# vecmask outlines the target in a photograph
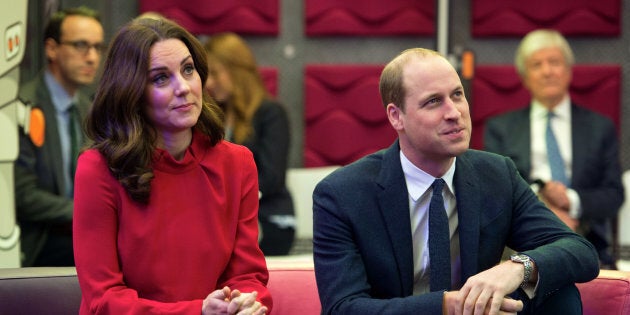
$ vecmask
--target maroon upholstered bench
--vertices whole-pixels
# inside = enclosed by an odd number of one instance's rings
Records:
[[[38,268],[0,268],[0,310],[2,314],[20,315],[43,314],[56,315],[77,314],[80,305],[81,293],[74,267],[40,267]],[[268,286],[274,300],[274,307],[273,314],[280,315],[290,314],[311,315],[320,314],[321,308],[312,263],[294,262],[286,260],[269,264],[270,276]],[[630,272],[607,270],[602,270],[597,278],[587,283],[577,284],[582,297],[585,315],[621,315],[630,314]]]
[[[74,267],[33,267],[29,268],[0,268],[0,314],[15,315],[31,315],[36,314],[59,315],[78,314],[81,300],[81,293],[75,269]],[[306,315],[319,315],[321,310],[312,264],[306,265],[285,264],[269,267],[270,275],[268,286],[274,301],[272,314],[279,315],[295,314]]]
[[[601,270],[599,276],[590,282],[577,284],[583,303],[583,315],[625,315],[630,314],[630,272],[611,270]]]

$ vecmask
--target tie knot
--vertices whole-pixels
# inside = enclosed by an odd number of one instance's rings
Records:
[[[66,112],[70,114],[75,114],[77,110],[76,104],[72,103],[67,107]]]
[[[439,178],[435,179],[432,185],[434,193],[441,193],[445,184],[445,182],[442,178]]]

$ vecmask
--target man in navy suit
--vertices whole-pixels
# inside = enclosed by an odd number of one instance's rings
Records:
[[[519,175],[511,159],[491,153],[470,150],[471,120],[464,89],[456,71],[446,59],[435,51],[417,48],[404,51],[385,67],[381,76],[380,91],[389,121],[398,134],[398,139],[392,146],[337,170],[318,183],[314,192],[314,258],[317,283],[324,314],[515,314],[522,311],[528,314],[581,314],[581,299],[574,283],[589,281],[598,275],[597,254],[590,243],[567,227],[543,204]],[[443,180],[446,184],[441,194],[443,211],[448,219],[441,228],[449,233],[444,245],[450,248],[450,262],[445,266],[450,272],[448,279],[440,279],[437,272],[443,265],[431,262],[429,212],[433,213],[432,182]],[[519,251],[511,260],[500,262],[505,245]],[[434,289],[433,280],[448,283],[444,288]]]
[[[566,39],[558,31],[542,29],[533,31],[524,37],[517,50],[515,61],[521,80],[532,96],[531,106],[494,117],[487,122],[484,139],[485,150],[510,157],[515,163],[520,174],[530,183],[536,182],[533,187],[548,206],[571,227],[575,229],[594,245],[599,253],[601,268],[615,268],[615,262],[611,254],[611,224],[624,200],[624,189],[622,184],[617,133],[611,120],[599,114],[575,104],[570,99],[569,89],[574,61],[573,53]],[[553,177],[546,137],[547,112],[553,113],[551,129],[557,142],[562,160],[559,167],[564,177],[560,179]]]
[[[104,46],[104,33],[98,13],[86,7],[65,9],[54,14],[47,25],[44,34],[44,43],[47,65],[34,79],[21,86],[19,93],[21,99],[42,109],[46,121],[45,132],[45,141],[42,147],[36,146],[28,137],[20,133],[20,152],[15,167],[16,214],[21,231],[22,266],[74,266],[71,228],[73,209],[73,176],[77,157],[72,155],[72,139],[79,146],[82,138],[81,119],[87,112],[91,102],[89,96],[81,89],[93,82],[96,76]],[[79,117],[71,119],[70,109],[73,104]]]

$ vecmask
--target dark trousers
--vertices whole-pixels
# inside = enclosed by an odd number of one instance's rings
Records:
[[[261,227],[262,237],[259,243],[259,245],[265,256],[288,255],[294,242],[295,230],[293,227],[282,227],[262,217],[259,217],[259,222]]]
[[[48,235],[47,241],[34,262],[33,266],[74,266],[73,246],[72,241],[72,235],[68,233],[59,233],[53,232]]]

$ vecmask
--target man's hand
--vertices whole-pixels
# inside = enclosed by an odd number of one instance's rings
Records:
[[[522,301],[512,299],[508,297],[502,298],[500,310],[496,313],[491,313],[491,309],[490,304],[488,304],[482,314],[486,315],[489,314],[512,315],[516,315],[519,310],[520,312],[523,308],[523,304]],[[453,309],[452,306],[447,306],[456,303],[460,303],[457,301],[458,297],[459,291],[452,291],[450,292],[446,292],[444,298],[444,305],[446,305],[444,312],[445,315],[449,315],[462,314]]]
[[[546,204],[551,205],[556,208],[566,211],[570,210],[570,201],[567,194],[567,187],[563,184],[559,182],[555,181],[549,181],[545,184],[544,188],[539,191],[540,196],[544,200]]]
[[[447,292],[444,297],[445,314],[473,314],[477,315],[484,314],[494,315],[499,314],[515,314],[523,308],[522,301],[515,300],[505,296],[518,289],[524,277],[524,265],[507,261],[469,278],[462,288],[458,291]]]
[[[579,220],[573,218],[569,215],[567,211],[558,208],[551,205],[547,204],[547,207],[564,223],[571,229],[574,231],[576,231],[579,225]]]
[[[579,220],[572,218],[569,214],[570,203],[565,186],[561,183],[556,181],[550,181],[546,183],[544,188],[539,191],[539,197],[552,212],[563,222],[570,228],[575,231],[579,225]]]

